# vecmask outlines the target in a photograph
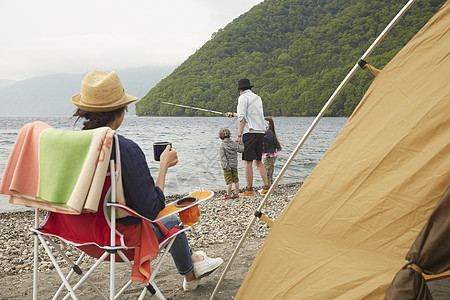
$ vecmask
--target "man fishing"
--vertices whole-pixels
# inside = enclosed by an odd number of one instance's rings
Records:
[[[230,117],[237,117],[239,121],[239,127],[236,142],[240,143],[242,137],[244,146],[244,151],[242,158],[245,162],[245,174],[247,185],[244,192],[240,193],[239,196],[247,197],[254,196],[253,183],[253,161],[259,171],[264,184],[261,194],[266,194],[269,189],[267,174],[264,166],[261,161],[262,157],[264,137],[264,133],[268,128],[264,118],[263,107],[261,98],[250,89],[254,86],[250,84],[249,79],[240,79],[238,82],[238,90],[240,95],[238,99],[237,109],[237,113],[226,112],[225,116]]]

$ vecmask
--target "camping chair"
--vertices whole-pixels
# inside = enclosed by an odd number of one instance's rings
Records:
[[[165,258],[177,235],[190,229],[198,219],[198,203],[211,198],[214,192],[206,191],[197,191],[186,197],[169,204],[158,216],[157,220],[149,220],[121,203],[117,202],[117,195],[121,193],[120,176],[120,151],[117,135],[111,130],[103,131],[107,134],[100,139],[102,143],[100,147],[94,147],[99,156],[94,159],[99,166],[106,157],[111,157],[109,164],[109,170],[103,173],[103,181],[96,181],[100,188],[93,185],[88,189],[101,191],[97,208],[90,212],[93,206],[87,209],[87,202],[78,214],[67,204],[60,206],[51,203],[38,201],[42,198],[39,190],[38,196],[31,196],[29,191],[22,190],[15,182],[17,178],[9,179],[7,174],[14,175],[12,169],[20,173],[21,164],[14,157],[15,153],[20,152],[20,147],[26,151],[40,140],[39,136],[49,127],[41,124],[24,127],[19,136],[13,149],[2,182],[1,192],[10,195],[10,202],[35,207],[35,223],[31,231],[35,234],[34,243],[34,270],[33,299],[38,299],[37,290],[39,259],[38,248],[41,243],[54,266],[62,282],[53,299],[58,298],[65,287],[68,292],[64,299],[70,297],[77,299],[76,291],[85,281],[102,299],[116,299],[132,284],[130,279],[116,294],[115,279],[115,262],[124,262],[134,270],[145,269],[145,264],[150,270],[150,258],[155,257],[161,250],[161,254],[155,268],[150,272],[145,273],[143,282],[147,281],[138,299],[143,299],[148,291],[159,299],[165,299],[154,280]],[[142,255],[143,245],[138,249],[128,245],[124,241],[124,236],[116,230],[116,219],[118,215],[130,215],[141,218],[143,224],[156,224],[166,236],[159,243],[154,239],[158,245],[149,245],[157,249],[149,256]],[[109,298],[97,287],[89,277],[105,259],[110,261],[110,275]],[[66,244],[72,245],[83,251],[77,261],[73,262],[55,242],[55,238]],[[183,224],[168,231],[161,227],[159,220],[178,212]],[[80,266],[81,262],[85,259],[86,254],[98,259],[89,270],[83,271]],[[58,253],[70,267],[70,271],[65,275],[53,252]],[[44,221],[40,224],[40,208],[48,211]],[[82,277],[72,286],[70,281],[75,273]],[[134,262],[134,269],[131,261],[136,258],[141,259]],[[43,151],[43,147],[39,146],[38,153]],[[113,142],[116,150],[112,151]],[[146,230],[154,235],[153,230]],[[51,174],[56,177],[62,174]],[[90,177],[101,176],[97,174]]]

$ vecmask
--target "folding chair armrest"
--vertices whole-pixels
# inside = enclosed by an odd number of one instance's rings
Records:
[[[202,202],[212,198],[214,195],[214,191],[195,191],[186,197],[194,197],[199,199],[195,202],[182,207],[179,207],[175,205],[178,200],[177,200],[166,205],[166,207],[160,212],[155,220],[148,219],[137,212],[131,208],[123,204],[119,203],[112,203],[108,202],[107,206],[118,208],[117,209],[127,215],[137,217],[144,220],[154,223],[163,219],[173,214],[178,213],[185,210],[197,205]]]
[[[179,213],[183,211],[193,207],[194,206],[196,206],[204,201],[211,199],[214,195],[214,191],[195,191],[188,195],[187,197],[192,197],[197,198],[197,201],[186,205],[181,206],[181,207],[177,205],[177,201],[181,200],[185,198],[178,199],[166,205],[166,207],[160,212],[155,220],[156,221],[158,221],[162,219],[175,213]]]

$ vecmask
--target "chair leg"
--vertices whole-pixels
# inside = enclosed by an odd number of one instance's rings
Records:
[[[153,296],[157,298],[155,299],[164,300],[165,300],[165,298],[162,294],[158,287],[154,284],[153,287],[156,291],[156,292]]]
[[[44,239],[50,243],[54,248],[63,258],[66,262],[70,265],[71,269],[67,276],[65,277],[68,282],[72,276],[75,271],[80,276],[82,275],[82,271],[79,265],[85,256],[87,254],[83,252],[75,263],[70,259],[52,239],[44,235]],[[84,280],[90,285],[92,289],[98,293],[99,295],[105,299],[109,299],[92,283],[92,281],[87,278]],[[60,287],[53,297],[53,299],[57,299],[61,293],[64,287],[64,283],[63,282],[60,286]],[[73,288],[74,292],[77,288]]]
[[[36,236],[35,259],[35,271],[37,268],[38,255],[37,248],[39,240],[43,244],[46,251],[63,282],[55,296],[54,300],[59,296],[64,286],[69,291],[63,299],[68,299],[70,296],[73,299],[77,299],[75,292],[85,280],[103,299],[116,299],[131,285],[132,281],[127,282],[119,292],[120,293],[115,294],[115,284],[114,280],[115,268],[115,254],[118,254],[129,267],[132,267],[132,264],[124,254],[119,250],[115,253],[111,253],[105,252],[89,270],[84,275],[76,284],[74,287],[71,287],[68,281],[72,276],[75,271],[81,275],[82,274],[76,271],[85,254],[84,252],[75,263],[69,258],[65,254],[53,240],[44,236],[37,234]],[[87,277],[105,260],[108,255],[110,255],[110,276],[110,298],[106,297]],[[164,300],[165,298],[155,283],[154,279],[170,249],[176,237],[172,237],[166,244],[159,260],[152,273],[149,283],[143,290],[139,298],[140,299],[144,299],[148,290],[156,299]],[[72,268],[67,276],[64,275],[56,260],[45,241],[47,240],[57,250]],[[35,297],[33,294],[33,300],[37,300],[37,291]],[[37,271],[36,272],[35,276],[37,279]]]
[[[131,280],[129,280],[121,289],[115,296],[114,299],[118,299],[127,288],[131,285],[133,281]]]
[[[140,297],[137,299],[142,300],[144,299],[147,292],[147,291],[151,293],[156,299],[161,300],[165,300],[165,298],[159,289],[153,281],[150,281],[146,286],[141,293]]]
[[[165,247],[164,251],[159,259],[157,264],[153,270],[148,284],[146,286],[141,293],[139,300],[143,300],[145,296],[147,291],[151,293],[153,297],[154,295],[157,299],[164,300],[165,298],[157,286],[154,282],[154,279],[160,268],[166,256],[168,255],[169,251],[168,251],[171,247],[174,242],[176,237],[172,237]]]
[[[38,237],[41,243],[45,249],[55,268],[60,277],[72,298],[72,299],[76,300],[78,299],[75,294],[74,291],[67,280],[66,279],[55,258],[51,252],[50,248],[49,248],[44,239],[42,236],[38,235]]]
[[[158,261],[157,265],[156,266],[152,272],[152,274],[150,278],[150,281],[153,281],[156,276],[156,275],[161,267],[162,264],[165,258],[169,253],[169,250],[172,246],[175,240],[175,237],[173,237],[168,243],[165,247],[164,251],[162,254],[162,255]]]
[[[70,271],[66,277],[67,280],[71,280],[70,279],[75,271],[73,267],[76,266],[78,266],[81,262],[85,255],[85,253],[83,252],[78,259],[74,265],[71,260],[66,257],[64,253],[64,256],[70,261],[68,261],[71,266],[72,267]],[[58,298],[64,287],[64,284],[61,284],[59,289],[58,290],[55,294],[54,298]]]
[[[87,280],[87,279],[95,270],[106,258],[109,254],[110,253],[105,252],[94,264],[85,274],[77,283],[73,288],[73,290],[74,290],[78,289],[83,282]],[[100,295],[105,299],[109,299],[100,292],[101,293]],[[67,298],[71,295],[69,294],[67,294],[63,299],[69,299]]]
[[[39,263],[38,262],[39,258],[38,249],[39,251],[38,245],[39,247],[39,239],[36,233],[34,233],[34,259],[33,280],[33,300],[37,300],[38,298],[38,267]],[[39,227],[40,217],[40,212],[38,208],[35,208],[35,213],[34,228],[38,228]]]
[[[38,252],[39,240],[37,234],[35,234],[34,239],[34,260],[33,279],[33,300],[38,300],[38,268],[39,262],[38,264],[39,256]]]
[[[110,299],[115,299],[115,265],[116,251],[111,251],[110,256]],[[111,202],[116,202],[116,189],[115,162],[113,158],[111,158],[110,163],[110,177],[111,187],[110,185],[111,191]],[[110,246],[112,247],[116,246],[115,242],[116,220],[116,210],[114,206],[110,212],[111,221],[110,234]]]
[[[110,299],[115,299],[115,255],[116,255],[115,253],[111,253],[110,256]]]
[[[118,299],[123,292],[132,284],[132,280],[129,280],[122,288],[118,293],[117,292],[114,299]],[[127,264],[130,269],[132,268],[132,264],[128,258],[124,255],[122,251],[119,250],[117,254],[121,257],[123,261]]]

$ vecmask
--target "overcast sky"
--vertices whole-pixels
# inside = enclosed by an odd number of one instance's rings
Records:
[[[0,0],[0,79],[21,80],[56,73],[83,73],[95,69],[113,70],[146,66],[172,66],[180,64],[210,39],[211,35],[263,0],[167,0],[163,1],[143,0]]]

